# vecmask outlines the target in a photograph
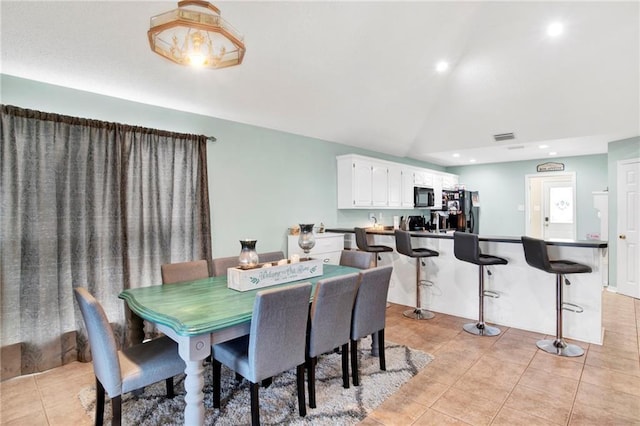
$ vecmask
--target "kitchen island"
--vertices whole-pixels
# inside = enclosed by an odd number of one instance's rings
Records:
[[[498,293],[500,298],[485,298],[485,322],[551,335],[555,335],[556,317],[555,306],[555,275],[533,268],[526,263],[520,237],[479,236],[480,246],[484,253],[506,258],[509,264],[487,267],[493,275],[485,275],[485,289]],[[415,247],[423,247],[438,251],[441,255],[425,259],[422,278],[433,285],[422,287],[422,307],[436,313],[444,313],[474,320],[478,319],[478,266],[458,260],[454,255],[452,233],[436,233],[424,231],[411,231],[412,243]],[[564,300],[582,307],[585,311],[580,314],[564,311],[564,337],[590,343],[603,344],[602,316],[602,292],[607,272],[604,263],[607,247],[607,241],[552,240],[547,242],[551,259],[565,259],[589,265],[594,272],[587,274],[574,274],[567,277],[572,285],[564,285]],[[415,273],[416,261],[394,251],[380,255],[379,266],[392,264],[394,269],[389,290],[388,300],[393,303],[414,307],[416,303]],[[395,247],[394,230],[368,229],[368,237],[371,244],[380,244]],[[354,232],[349,228],[333,228],[326,231],[345,233]]]

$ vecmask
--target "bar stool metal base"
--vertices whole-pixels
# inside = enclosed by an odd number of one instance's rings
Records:
[[[435,314],[427,310],[419,308],[415,308],[413,309],[407,310],[403,312],[403,315],[408,318],[420,320],[426,320],[431,319],[435,317]]]
[[[584,350],[580,347],[576,345],[572,344],[568,344],[564,339],[546,339],[544,340],[539,340],[536,344],[538,348],[548,353],[560,356],[571,357],[576,357],[584,355]]]
[[[464,325],[463,324],[463,329],[468,333],[480,336],[497,336],[502,332],[499,328],[480,323],[469,323]]]

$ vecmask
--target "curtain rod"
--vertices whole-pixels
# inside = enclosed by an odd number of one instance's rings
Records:
[[[215,142],[218,140],[213,136],[205,136],[207,139],[207,141]]]

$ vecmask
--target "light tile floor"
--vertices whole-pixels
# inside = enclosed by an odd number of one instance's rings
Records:
[[[605,292],[603,299],[603,324],[606,329],[604,346],[579,343],[587,352],[580,358],[562,358],[537,350],[535,342],[544,336],[534,333],[502,327],[503,333],[495,337],[476,337],[461,330],[467,320],[442,314],[429,321],[415,321],[404,318],[401,313],[406,307],[393,305],[388,309],[386,339],[434,354],[435,360],[366,418],[362,425],[441,425],[445,424],[478,425],[640,425],[640,300]],[[84,412],[77,397],[79,390],[94,382],[91,364],[73,363],[42,373],[8,380],[0,384],[0,425],[89,425],[93,422]]]

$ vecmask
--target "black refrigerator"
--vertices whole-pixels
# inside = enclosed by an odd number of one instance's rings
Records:
[[[466,232],[479,234],[479,216],[480,206],[479,195],[477,191],[458,190],[456,191],[443,191],[443,210],[448,211],[448,225],[449,229],[454,229],[461,232]]]

